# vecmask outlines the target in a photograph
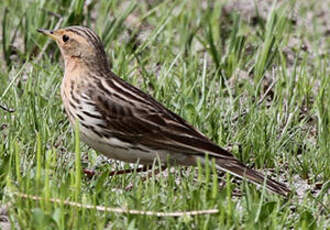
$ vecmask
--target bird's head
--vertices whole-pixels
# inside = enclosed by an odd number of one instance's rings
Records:
[[[108,65],[106,57],[102,43],[98,35],[87,27],[81,26],[72,26],[56,30],[52,30],[38,29],[37,31],[41,33],[46,35],[54,40],[55,40],[61,51],[61,53],[64,59],[67,66],[67,62],[81,62],[85,64],[93,66]]]

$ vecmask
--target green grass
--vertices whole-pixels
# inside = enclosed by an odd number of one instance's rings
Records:
[[[15,109],[12,114],[0,109],[0,204],[9,205],[8,217],[13,227],[24,229],[259,229],[324,229],[329,227],[329,203],[330,96],[329,59],[329,38],[323,33],[321,19],[315,16],[320,8],[317,1],[303,1],[297,7],[293,1],[286,4],[274,4],[267,17],[256,17],[254,24],[238,11],[224,9],[229,2],[213,1],[91,1],[90,5],[84,5],[84,1],[30,1],[4,0],[0,2],[1,40],[0,105]],[[36,32],[36,28],[54,28],[60,20],[62,26],[80,24],[91,26],[102,38],[114,72],[151,95],[184,118],[221,146],[231,146],[235,156],[247,164],[261,171],[272,171],[274,178],[286,182],[292,190],[298,192],[287,200],[277,195],[271,194],[246,183],[237,184],[232,182],[233,177],[221,177],[221,181],[227,181],[227,185],[221,189],[212,168],[188,168],[176,167],[166,175],[154,176],[143,182],[143,175],[137,174],[109,177],[108,172],[133,166],[104,161],[94,150],[79,142],[79,138],[69,124],[63,111],[59,91],[64,69],[56,44]],[[213,209],[220,209],[217,214],[175,217],[163,217],[105,212],[53,203],[48,198],[56,198],[87,204],[149,211],[168,212]],[[34,201],[17,197],[16,192],[39,196],[45,199]],[[81,172],[82,168],[94,169],[98,175],[90,179]],[[234,197],[232,191],[240,191],[243,195],[239,197]],[[124,187],[133,184],[132,190],[126,192]],[[297,18],[297,25],[292,19],[294,13]],[[301,48],[307,42],[308,49]],[[305,16],[312,12],[313,18]]]

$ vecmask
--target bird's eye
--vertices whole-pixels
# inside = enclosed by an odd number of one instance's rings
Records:
[[[64,36],[62,38],[63,42],[67,42],[69,39],[70,38],[66,35],[62,35]]]

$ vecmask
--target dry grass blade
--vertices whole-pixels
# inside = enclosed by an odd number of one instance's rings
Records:
[[[188,211],[166,212],[146,211],[140,210],[136,210],[124,208],[107,207],[105,206],[83,204],[66,200],[62,200],[57,198],[51,198],[47,201],[58,204],[62,204],[73,207],[89,209],[94,209],[98,211],[104,212],[119,213],[127,214],[142,215],[162,217],[174,217],[189,216],[200,215],[215,214],[219,212],[219,210],[217,209],[199,210]],[[26,199],[37,201],[45,200],[45,198],[38,196],[21,193],[13,193],[13,195],[14,195],[21,198]]]

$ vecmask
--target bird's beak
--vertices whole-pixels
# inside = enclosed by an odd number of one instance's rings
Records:
[[[50,30],[41,29],[37,29],[37,31],[48,36],[54,40],[58,39],[57,38],[57,37],[54,33],[54,31]]]

